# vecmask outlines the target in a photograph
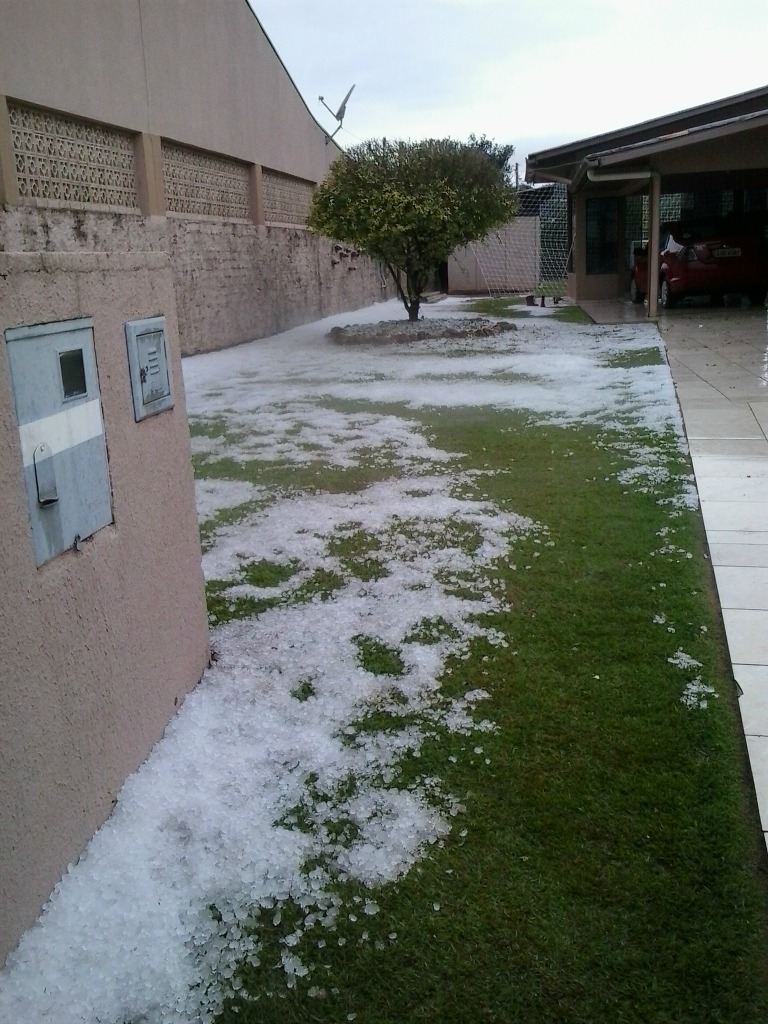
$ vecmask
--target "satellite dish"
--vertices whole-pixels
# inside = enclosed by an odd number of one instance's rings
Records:
[[[349,99],[355,87],[354,83],[348,91],[335,115],[336,120],[340,123],[342,122],[345,115],[347,102]]]
[[[326,104],[323,96],[319,96],[319,100],[338,122],[338,126],[331,135],[326,137],[326,144],[331,140],[342,126],[342,122],[346,112],[346,105],[355,87],[354,83],[348,91],[341,103],[337,111],[334,113],[331,107]]]

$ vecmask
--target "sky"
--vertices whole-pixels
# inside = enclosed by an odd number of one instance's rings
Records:
[[[477,809],[466,793],[451,793],[430,758],[421,777],[399,774],[431,736],[456,734],[457,758],[476,774],[496,770],[483,746],[495,726],[487,716],[486,670],[478,659],[471,680],[447,694],[440,684],[479,636],[497,648],[512,642],[482,615],[508,608],[507,588],[497,574],[500,559],[525,583],[528,559],[557,560],[556,523],[536,523],[484,493],[490,469],[467,468],[462,454],[439,448],[417,415],[420,407],[492,406],[527,410],[536,423],[612,424],[622,429],[617,487],[653,489],[665,466],[664,447],[636,444],[635,434],[683,432],[669,369],[658,355],[660,338],[653,324],[582,327],[556,323],[540,308],[513,333],[444,341],[439,317],[461,317],[461,299],[450,299],[424,311],[433,337],[402,344],[330,342],[330,327],[404,317],[395,299],[238,347],[183,360],[189,418],[210,428],[194,431],[199,517],[211,527],[202,564],[206,578],[227,582],[227,597],[285,598],[257,617],[218,625],[211,634],[218,658],[185,701],[148,759],[124,784],[112,815],[57,887],[37,925],[27,932],[0,977],[0,1022],[38,1024],[210,1022],[227,990],[238,987],[235,964],[264,956],[264,995],[301,985],[320,999],[324,985],[339,986],[347,1020],[363,1008],[362,997],[324,969],[326,945],[352,943],[382,950],[399,939],[388,914],[388,883],[404,875],[436,844],[457,842],[477,825]],[[290,491],[261,477],[262,462],[308,471],[319,464],[349,472],[347,491],[309,486]],[[669,656],[680,669],[681,702],[704,709],[706,698],[693,656],[681,650],[669,622]],[[361,635],[397,650],[404,670],[397,677],[366,670],[357,652]],[[366,558],[382,570],[360,578],[340,553],[340,543],[360,532],[373,539]],[[331,599],[293,600],[319,573],[339,579]],[[264,559],[287,570],[262,584],[242,569]],[[402,725],[377,730],[359,724],[373,707]],[[222,479],[222,458],[244,466],[246,479]],[[366,488],[355,471],[372,465],[388,470]],[[677,480],[681,504],[691,501],[690,477]],[[629,356],[649,350],[657,352],[655,363]],[[665,505],[659,520],[674,520],[677,507]],[[368,887],[339,888],[337,875]],[[667,552],[675,529],[658,534]],[[661,590],[657,624],[667,623]],[[255,935],[242,926],[257,915]]]
[[[372,137],[404,138],[451,137],[463,141],[471,133],[515,146],[522,177],[528,154],[767,85],[765,53],[768,42],[768,3],[764,0],[677,0],[663,4],[657,0],[551,0],[548,4],[511,0],[321,0],[248,0],[313,115],[330,131],[338,124],[317,98],[322,95],[335,113],[351,84],[355,85],[337,141],[344,149]]]

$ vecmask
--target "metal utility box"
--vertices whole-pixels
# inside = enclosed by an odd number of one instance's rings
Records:
[[[36,566],[40,565],[69,548],[79,548],[80,542],[113,521],[110,483],[93,335],[93,322],[89,317],[73,320],[7,329],[5,333],[18,425]]]
[[[125,327],[135,418],[137,422],[149,416],[173,408],[172,380],[168,354],[166,322],[164,316],[126,322]]]

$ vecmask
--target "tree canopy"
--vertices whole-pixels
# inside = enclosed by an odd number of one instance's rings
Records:
[[[514,145],[497,143],[483,135],[478,137],[471,133],[468,138],[468,144],[480,150],[501,170],[507,183],[513,185],[513,169],[511,165],[511,159],[515,151]]]
[[[490,229],[510,220],[516,209],[515,192],[498,162],[480,145],[446,139],[409,142],[382,139],[363,142],[340,156],[314,195],[308,223],[314,231],[353,245],[372,257],[381,260],[391,275],[411,321],[417,319],[422,293],[436,268],[455,250],[485,235]]]

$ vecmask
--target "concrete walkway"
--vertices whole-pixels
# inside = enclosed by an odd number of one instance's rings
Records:
[[[768,334],[765,309],[714,309],[704,306],[671,311],[658,318],[687,433],[735,679],[743,692],[739,701],[764,837],[768,843]],[[643,308],[626,303],[579,303],[599,323],[646,321]]]

